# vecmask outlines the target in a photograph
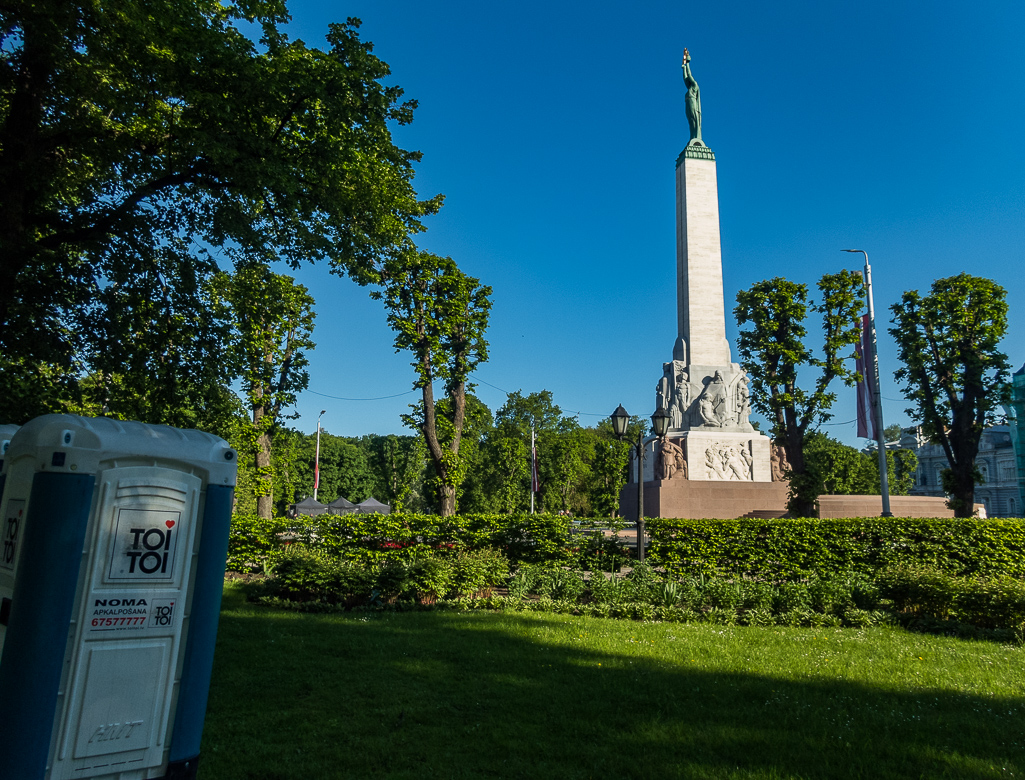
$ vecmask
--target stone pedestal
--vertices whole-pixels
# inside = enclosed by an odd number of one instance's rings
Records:
[[[788,485],[784,482],[711,482],[674,478],[667,481],[649,481],[644,485],[645,516],[702,519],[732,519],[742,517],[781,517],[786,511]],[[632,483],[626,485],[620,496],[620,514],[633,523],[637,518],[637,485]]]

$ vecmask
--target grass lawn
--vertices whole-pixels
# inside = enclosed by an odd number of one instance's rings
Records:
[[[199,772],[200,780],[320,780],[324,778],[846,778],[1025,778],[1025,649],[905,632],[893,629],[801,629],[641,623],[533,613],[435,612],[304,615],[246,604],[238,588],[226,587]]]

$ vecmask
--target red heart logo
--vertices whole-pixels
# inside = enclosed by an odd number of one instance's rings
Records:
[[[168,529],[173,528],[174,524],[175,526],[175,521],[171,520],[167,520],[169,521],[165,521],[165,524]]]

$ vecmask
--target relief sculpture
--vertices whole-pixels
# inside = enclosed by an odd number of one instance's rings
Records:
[[[721,427],[727,424],[727,392],[724,378],[721,371],[716,371],[714,376],[698,398],[698,411],[703,425]]]
[[[707,470],[707,478],[712,479],[749,481],[753,479],[753,459],[751,454],[744,445],[730,444],[720,442],[711,444],[705,451],[705,463]]]

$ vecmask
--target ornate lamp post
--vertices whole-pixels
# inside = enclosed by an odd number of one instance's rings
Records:
[[[644,434],[641,430],[634,446],[638,465],[638,509],[637,532],[637,557],[639,562],[644,562],[644,498],[643,494],[644,478]],[[611,416],[611,420],[614,433],[621,442],[625,439],[630,418],[629,414],[620,404]],[[652,424],[655,435],[660,439],[664,438],[668,430],[670,422],[670,415],[660,406],[651,416]]]

